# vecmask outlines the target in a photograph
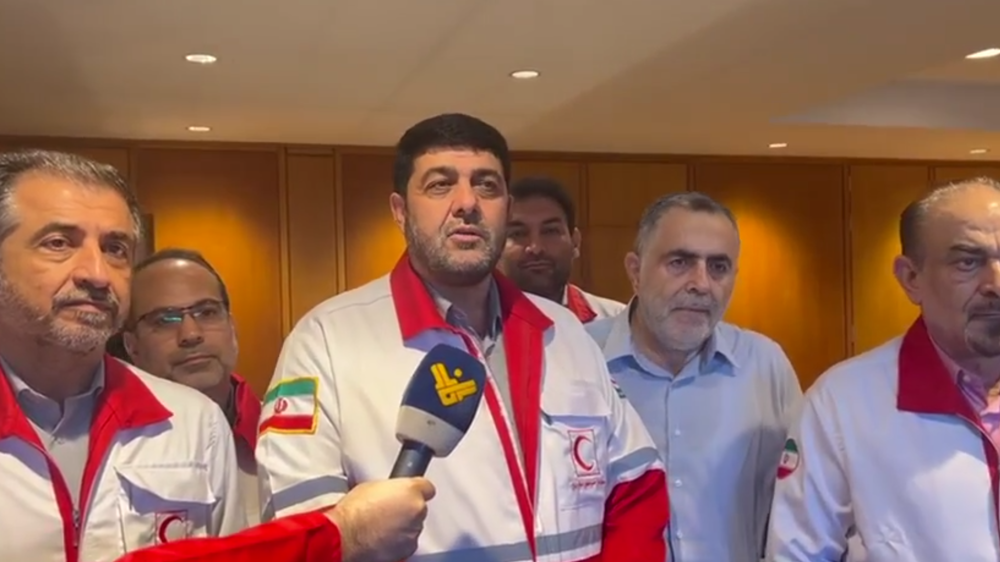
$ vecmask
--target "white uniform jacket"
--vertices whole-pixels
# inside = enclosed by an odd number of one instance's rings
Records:
[[[492,379],[472,427],[449,457],[433,460],[426,475],[437,487],[413,562],[548,562],[563,561],[664,562],[666,554],[664,535],[668,514],[664,473],[653,443],[634,410],[614,390],[599,348],[564,306],[525,295],[498,273],[496,279],[501,302],[504,344],[514,412],[507,412]],[[394,436],[401,396],[417,365],[431,347],[444,341],[480,356],[469,336],[444,321],[427,289],[404,255],[390,275],[328,300],[306,315],[286,339],[271,387],[265,397],[257,451],[265,519],[334,505],[352,485],[387,478],[400,447]]]
[[[564,292],[563,303],[582,323],[586,324],[592,321],[616,316],[626,308],[626,304],[591,294],[586,292],[574,285],[568,284]]]
[[[183,538],[227,535],[245,528],[245,515],[238,491],[238,473],[231,430],[221,409],[198,391],[154,377],[106,355],[105,362],[105,385],[95,409],[90,437],[90,452],[82,478],[80,509],[74,510],[67,485],[18,405],[6,377],[0,375],[0,533],[0,560],[34,562],[110,562],[130,551]]]
[[[846,549],[848,533],[856,532],[870,562],[997,562],[1000,558],[1000,535],[997,528],[998,492],[998,452],[943,363],[921,318],[903,336],[833,367],[808,390],[798,421],[792,426],[778,474],[772,510],[767,559],[777,562],[839,562]]]

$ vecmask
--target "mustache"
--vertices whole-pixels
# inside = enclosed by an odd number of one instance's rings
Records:
[[[111,290],[98,290],[78,290],[58,295],[53,300],[53,308],[58,309],[83,304],[87,304],[95,306],[105,309],[110,313],[117,314],[120,308],[120,301],[117,296]]]
[[[670,307],[672,310],[679,309],[689,309],[711,311],[716,310],[717,304],[715,300],[711,298],[684,298],[671,303]]]

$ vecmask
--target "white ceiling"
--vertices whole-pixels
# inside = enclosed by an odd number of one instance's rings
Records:
[[[1000,113],[1000,58],[967,62],[965,54],[1000,45],[1000,4],[995,0],[494,0],[284,0],[2,0],[0,11],[0,134],[372,145],[392,145],[408,125],[439,112],[462,111],[481,116],[505,132],[515,149],[702,154],[752,154],[947,159],[1000,159]],[[220,58],[213,66],[199,66],[183,61],[189,53],[209,53]],[[537,80],[515,81],[507,73],[524,67],[542,72]],[[210,133],[188,133],[188,125],[211,125]],[[969,156],[969,149],[992,148],[986,156]],[[790,144],[779,151],[767,149],[771,141]]]

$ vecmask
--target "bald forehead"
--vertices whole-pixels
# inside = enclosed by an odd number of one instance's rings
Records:
[[[921,236],[931,244],[938,247],[965,244],[980,247],[997,247],[997,238],[1000,234],[1000,190],[988,185],[974,184],[954,188],[929,201]]]
[[[220,284],[210,271],[198,263],[178,258],[169,258],[152,263],[133,275],[132,303],[138,308],[154,308],[168,306],[185,306],[207,298],[222,299]]]

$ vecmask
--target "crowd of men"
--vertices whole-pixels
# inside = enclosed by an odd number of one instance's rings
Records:
[[[143,235],[138,202],[116,169],[70,154],[31,150],[0,155],[0,492],[0,558],[38,562],[238,562],[269,558],[273,562],[551,562],[656,562],[997,561],[1000,551],[1000,184],[986,177],[934,187],[900,216],[901,254],[892,265],[901,287],[922,313],[905,335],[829,369],[803,397],[794,369],[779,345],[762,334],[722,321],[738,278],[741,241],[737,217],[721,203],[696,192],[664,194],[638,217],[635,245],[621,263],[635,293],[627,304],[595,296],[569,282],[583,243],[572,199],[555,180],[536,176],[511,183],[509,146],[498,130],[471,115],[443,114],[414,124],[398,142],[389,210],[407,243],[390,274],[325,301],[301,318],[286,339],[265,397],[257,397],[235,370],[239,347],[226,283],[195,249],[165,249],[134,263]],[[428,349],[442,343],[465,350],[484,364],[490,377],[478,415],[462,441],[447,458],[434,459],[424,477],[386,479],[399,448],[394,436],[400,397]]]

